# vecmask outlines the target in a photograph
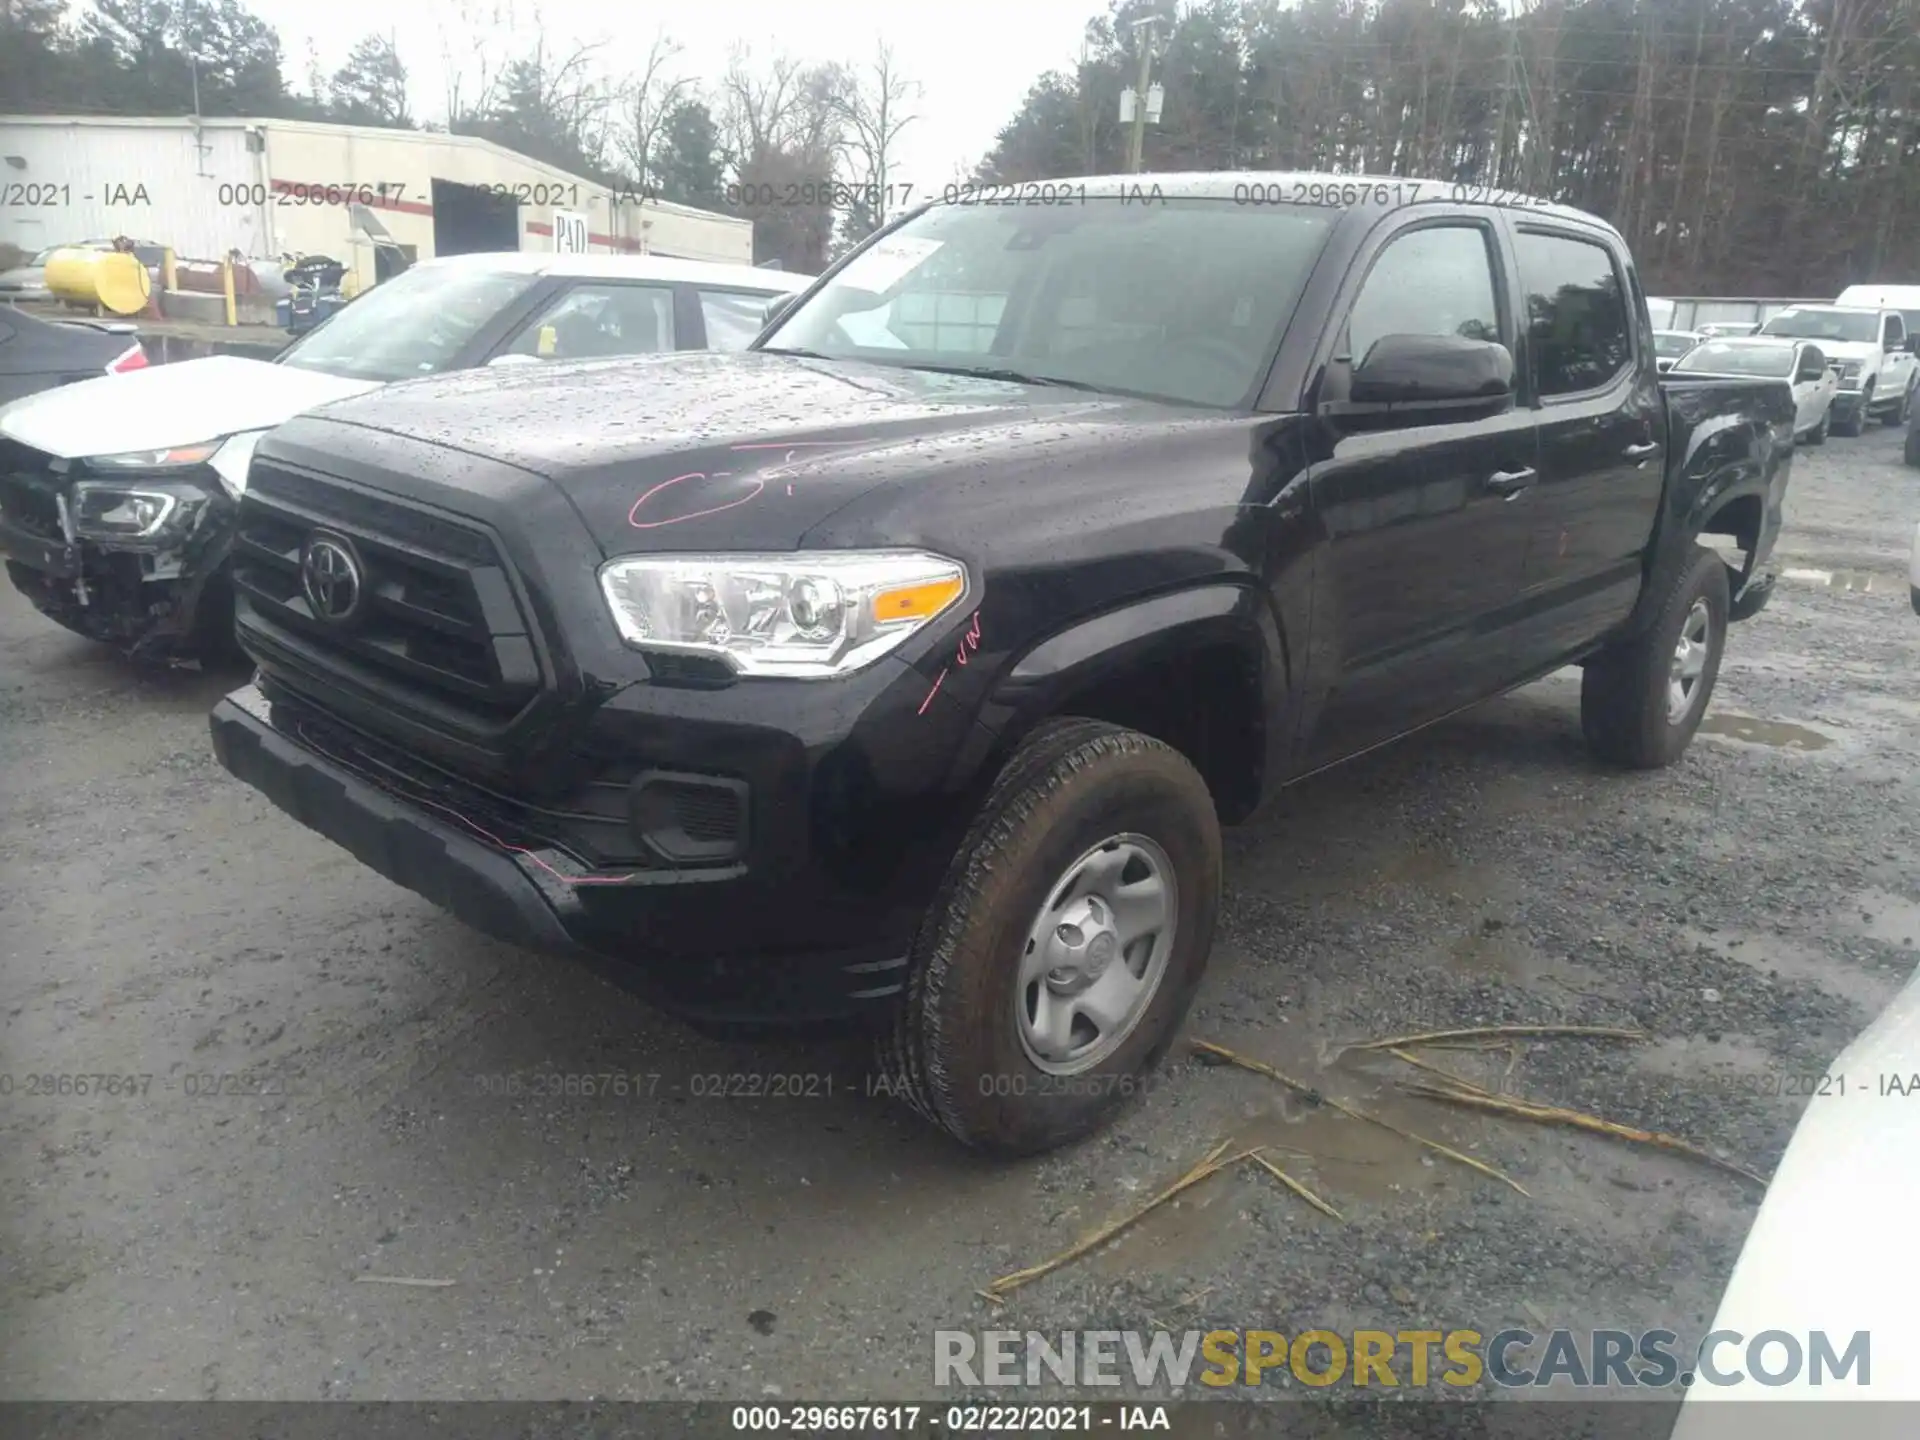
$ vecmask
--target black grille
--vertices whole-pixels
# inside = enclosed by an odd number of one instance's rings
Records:
[[[322,681],[341,680],[363,693],[389,698],[432,724],[456,732],[496,732],[523,711],[540,691],[542,676],[530,633],[494,539],[481,528],[325,478],[255,460],[241,509],[234,553],[234,585],[279,667],[289,668],[297,688],[301,672]],[[362,612],[350,625],[332,624],[315,615],[302,588],[300,568],[303,551],[316,529],[349,539],[364,566]]]
[[[5,437],[0,437],[0,512],[21,529],[40,538],[58,543],[63,541],[56,495],[64,487],[65,479],[51,470],[51,457]]]

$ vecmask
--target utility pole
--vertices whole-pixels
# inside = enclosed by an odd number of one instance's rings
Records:
[[[1130,108],[1132,125],[1129,141],[1127,171],[1135,174],[1141,170],[1143,161],[1144,129],[1148,118],[1151,67],[1159,17],[1154,14],[1130,22],[1139,36],[1141,27],[1146,27],[1139,39],[1139,62],[1136,85],[1131,94],[1131,106],[1127,106],[1127,97],[1123,96],[1123,107]]]

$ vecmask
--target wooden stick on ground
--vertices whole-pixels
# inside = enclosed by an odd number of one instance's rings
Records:
[[[1263,1153],[1256,1152],[1249,1158],[1316,1209],[1343,1223],[1343,1217],[1337,1210],[1283,1170]]]
[[[1717,1156],[1689,1142],[1669,1134],[1644,1130],[1567,1108],[1529,1100],[1414,1082],[1404,1087],[1411,1093],[1456,1104],[1550,1124],[1556,1124],[1681,1153],[1765,1187],[1768,1180],[1750,1169]]]
[[[1578,1036],[1643,1041],[1652,1038],[1644,1031],[1619,1027],[1551,1024],[1536,1025],[1511,1025],[1436,1031],[1358,1042],[1342,1047],[1343,1050],[1382,1050],[1471,1039],[1524,1036]]]
[[[1446,1082],[1474,1092],[1486,1094],[1494,1093],[1477,1083],[1444,1068],[1431,1063],[1397,1047],[1392,1047],[1387,1053],[1411,1065],[1442,1077]]]
[[[1062,1253],[1037,1265],[1010,1274],[990,1282],[983,1294],[997,1302],[1007,1294],[1068,1264],[1102,1245],[1187,1189],[1248,1157],[1253,1151],[1243,1151],[1229,1158],[1223,1158],[1233,1142],[1229,1139],[1219,1142],[1187,1173],[1137,1208],[1091,1232]]]
[[[1264,1075],[1301,1094],[1324,1103],[1341,1114],[1370,1123],[1504,1183],[1523,1195],[1531,1198],[1527,1190],[1504,1172],[1451,1148],[1332,1098],[1260,1061],[1245,1057],[1215,1043],[1195,1040],[1191,1044],[1196,1051],[1214,1056],[1236,1066]]]

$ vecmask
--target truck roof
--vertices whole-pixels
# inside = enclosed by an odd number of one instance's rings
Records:
[[[1316,187],[1364,187],[1367,192],[1352,205],[1338,208],[1384,212],[1405,203],[1452,200],[1462,203],[1495,203],[1594,226],[1618,237],[1617,230],[1598,216],[1539,197],[1499,187],[1411,176],[1285,171],[1217,171],[1075,176],[1039,181],[984,185],[949,185],[934,194],[934,203],[965,198],[979,192],[996,193],[1084,187],[1089,197],[1123,198],[1156,191],[1166,198],[1243,200],[1250,187],[1283,187],[1282,204],[1297,184],[1306,195]],[[1417,193],[1417,200],[1404,200],[1409,191]],[[1377,198],[1383,186],[1387,198]]]
[[[756,267],[643,255],[600,255],[540,252],[500,251],[437,257],[419,262],[420,266],[461,267],[573,278],[651,279],[671,283],[694,283],[788,293],[800,291],[817,277]]]

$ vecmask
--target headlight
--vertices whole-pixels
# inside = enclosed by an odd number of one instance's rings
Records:
[[[133,488],[119,483],[81,481],[74,486],[75,507],[74,530],[80,536],[97,539],[141,539],[154,535],[169,522],[180,502],[180,497],[167,491]]]
[[[164,470],[194,466],[208,461],[220,447],[221,441],[215,440],[194,445],[87,457],[85,464],[92,470]]]
[[[235,435],[226,440],[213,455],[210,462],[223,487],[232,498],[238,500],[245,491],[250,463],[257,443],[268,431],[260,430]]]
[[[852,673],[870,664],[960,602],[968,588],[964,568],[952,559],[922,552],[827,552],[780,555],[650,556],[612,560],[599,571],[601,588],[623,640],[639,649],[714,657],[743,675],[822,679]]]
[[[1859,378],[1862,368],[1862,363],[1858,361],[1849,361],[1840,363],[1839,370],[1840,378],[1844,380]]]

